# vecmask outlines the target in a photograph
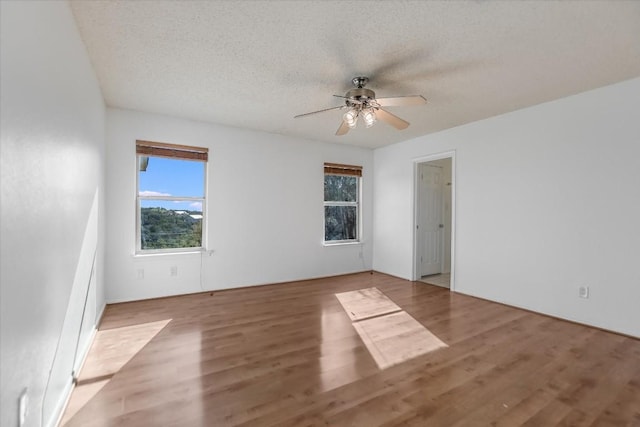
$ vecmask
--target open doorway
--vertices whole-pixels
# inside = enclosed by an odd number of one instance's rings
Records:
[[[453,289],[453,271],[454,201],[454,153],[446,153],[419,160],[415,163],[416,180],[415,185],[415,206],[414,229],[415,233],[414,260],[414,280]]]

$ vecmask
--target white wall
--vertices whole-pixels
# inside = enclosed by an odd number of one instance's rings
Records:
[[[109,108],[107,114],[107,270],[107,301],[112,302],[132,300],[326,276],[371,269],[372,245],[372,151],[335,144],[327,144],[170,117]],[[207,249],[214,250],[213,256],[197,254],[134,256],[135,243],[136,139],[209,147]],[[363,245],[323,247],[323,162],[363,165]],[[178,277],[170,277],[171,266],[178,267]],[[137,279],[139,269],[144,270],[144,279]]]
[[[640,270],[637,266],[640,252],[640,77],[631,80],[379,149],[374,152],[374,269],[408,279],[412,276],[414,191],[413,163],[415,159],[448,150],[456,150],[455,290],[461,292],[640,337]],[[590,286],[590,299],[577,298],[580,285]]]
[[[86,290],[90,282],[96,248],[100,249],[102,238],[101,227],[105,110],[100,90],[67,2],[14,2],[2,1],[0,5],[1,25],[0,115],[1,202],[0,303],[1,375],[0,426],[18,425],[18,396],[26,387],[29,399],[26,426],[51,425],[61,408],[71,383],[71,372]],[[94,301],[87,311],[94,319],[104,304],[101,256],[99,249],[91,294]],[[89,336],[85,329],[81,346],[85,346]]]

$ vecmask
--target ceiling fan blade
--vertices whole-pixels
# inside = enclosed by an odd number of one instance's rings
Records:
[[[399,130],[406,129],[410,124],[410,123],[380,108],[375,112],[377,118],[389,124]]]
[[[376,101],[380,106],[407,106],[422,105],[427,103],[427,100],[423,96],[419,95],[413,95],[409,96],[390,97],[382,98],[377,98]]]
[[[307,116],[315,114],[324,112],[338,109],[342,109],[346,107],[345,105],[342,106],[334,107],[316,111],[302,114],[294,116],[294,118],[298,118]]]
[[[350,128],[345,121],[342,121],[342,122],[335,135],[337,136],[344,135],[350,130]]]

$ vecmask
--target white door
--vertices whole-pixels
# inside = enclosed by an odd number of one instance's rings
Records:
[[[418,231],[420,250],[420,275],[422,276],[441,273],[442,265],[443,230],[442,209],[442,197],[443,171],[442,167],[428,164],[420,164],[420,198]]]

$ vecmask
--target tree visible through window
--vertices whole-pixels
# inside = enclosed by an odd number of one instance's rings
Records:
[[[342,165],[329,163],[325,163],[324,192],[325,242],[340,242],[359,241],[359,217],[360,181],[362,173],[362,167],[358,166]]]
[[[205,192],[207,149],[201,148],[143,141],[137,141],[138,180],[137,205],[137,251],[174,251],[198,249],[203,247],[203,233],[205,213]]]

